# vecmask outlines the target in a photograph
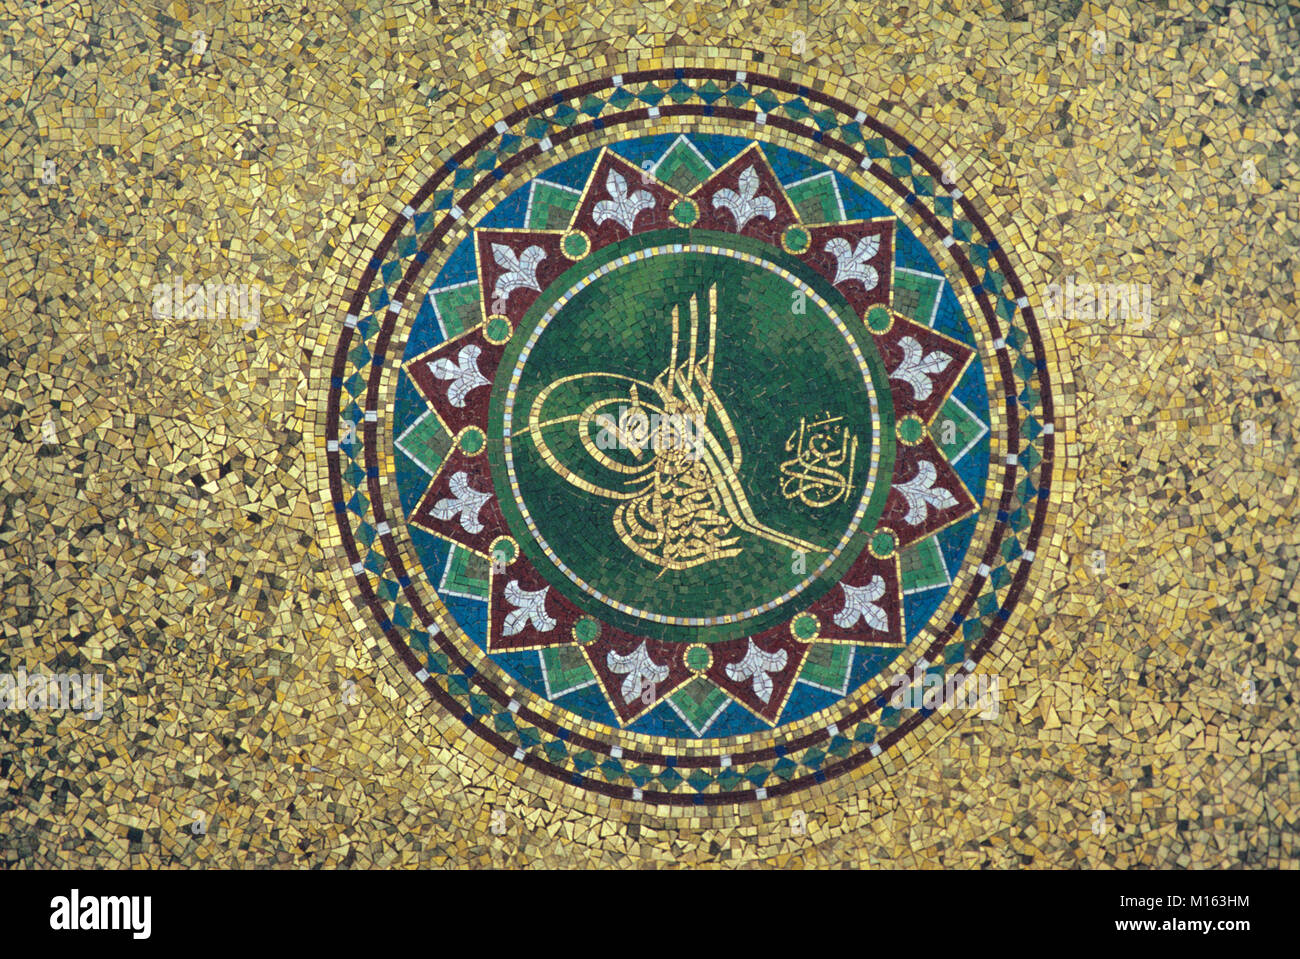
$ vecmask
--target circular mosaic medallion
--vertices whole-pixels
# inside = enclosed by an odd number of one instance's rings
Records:
[[[338,345],[327,412],[327,445],[335,512],[363,604],[428,693],[513,762],[609,796],[671,805],[757,801],[823,782],[872,762],[935,711],[901,694],[912,681],[965,682],[1004,629],[1029,574],[1050,488],[1053,435],[1046,361],[1029,306],[1002,250],[962,191],[899,134],[837,100],[774,78],[704,69],[634,73],[558,93],[503,119],[448,161],[407,204],[359,279]]]

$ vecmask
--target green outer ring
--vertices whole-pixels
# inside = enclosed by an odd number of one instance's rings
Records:
[[[488,415],[488,454],[494,490],[511,534],[527,558],[549,584],[586,613],[633,634],[671,641],[712,643],[756,633],[788,621],[833,588],[863,552],[884,509],[892,483],[896,453],[895,418],[888,375],[868,329],[843,296],[820,273],[781,250],[759,240],[728,233],[687,228],[668,228],[634,236],[608,245],[580,260],[547,286],[552,296],[542,295],[529,307],[507,345],[494,380]],[[832,565],[815,581],[785,603],[772,610],[730,623],[703,627],[657,623],[623,614],[584,592],[551,562],[531,535],[509,487],[501,428],[510,377],[500,374],[513,368],[528,338],[557,295],[605,263],[642,248],[676,243],[711,243],[761,257],[782,267],[813,288],[835,309],[863,353],[875,390],[880,421],[881,452],[875,484],[861,525]]]

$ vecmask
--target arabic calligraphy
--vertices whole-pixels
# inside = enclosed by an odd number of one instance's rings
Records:
[[[844,417],[828,415],[809,423],[807,417],[801,417],[799,425],[790,435],[785,444],[786,452],[794,452],[795,456],[780,465],[782,495],[788,500],[798,499],[802,504],[815,508],[828,507],[850,495],[855,467],[858,441],[843,422]]]
[[[665,570],[681,570],[739,555],[744,549],[741,532],[796,550],[822,553],[822,548],[772,529],[757,521],[739,477],[743,459],[737,432],[712,383],[717,350],[717,285],[707,289],[707,320],[702,330],[699,295],[691,295],[684,327],[680,307],[673,306],[669,364],[650,382],[619,373],[595,372],[563,377],[544,388],[532,403],[524,433],[533,439],[544,463],[574,487],[618,502],[611,521],[619,540],[636,555]],[[547,430],[572,424],[588,457],[622,482],[592,481],[559,456],[546,441]],[[555,392],[578,383],[586,393],[604,394],[577,412],[546,419],[543,415],[551,403],[563,407]]]

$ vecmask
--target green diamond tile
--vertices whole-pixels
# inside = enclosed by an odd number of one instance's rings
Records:
[[[945,565],[937,536],[929,536],[917,542],[901,552],[899,558],[900,570],[904,592],[914,592],[949,585],[951,580]]]

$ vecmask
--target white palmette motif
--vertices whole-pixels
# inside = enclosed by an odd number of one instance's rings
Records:
[[[625,676],[621,689],[621,694],[625,703],[630,703],[642,694],[646,686],[654,686],[664,681],[670,673],[668,666],[656,664],[649,655],[646,642],[644,641],[634,650],[625,656],[618,654],[612,650],[607,654],[606,665],[613,672]]]
[[[511,248],[503,244],[493,243],[491,247],[494,261],[506,271],[497,278],[494,288],[494,299],[501,300],[508,298],[511,292],[520,288],[530,289],[541,292],[537,277],[538,266],[546,257],[545,251],[539,246],[529,246],[518,256]]]
[[[490,381],[484,377],[478,368],[477,361],[482,351],[477,344],[466,344],[459,352],[456,363],[442,357],[429,364],[429,368],[435,377],[449,381],[447,388],[448,399],[453,407],[464,408],[468,393],[476,387],[490,385]]]
[[[884,632],[889,628],[885,610],[875,603],[884,596],[886,585],[882,577],[876,575],[866,586],[856,587],[841,583],[845,596],[844,606],[832,619],[841,628],[848,629],[852,627],[861,619],[873,630]]]
[[[757,194],[759,179],[752,165],[740,174],[738,181],[739,192],[728,188],[721,189],[715,193],[712,201],[714,208],[727,208],[736,220],[738,230],[743,230],[748,221],[756,216],[773,219],[776,213],[774,201],[769,197]]]
[[[494,496],[489,492],[481,492],[470,487],[467,474],[462,471],[452,475],[449,484],[453,497],[440,499],[432,508],[432,514],[439,520],[451,520],[459,514],[460,525],[466,533],[476,534],[482,531],[483,525],[479,518],[480,509]]]
[[[655,199],[648,191],[636,190],[629,195],[626,179],[616,171],[611,169],[606,180],[606,186],[610,199],[602,200],[594,204],[593,219],[599,225],[610,219],[615,220],[631,234],[637,216],[641,211],[651,209],[655,206]]]
[[[835,257],[837,264],[836,274],[833,283],[837,284],[850,280],[859,280],[867,291],[874,289],[878,282],[878,272],[866,263],[878,253],[880,241],[878,236],[869,236],[859,240],[855,247],[851,247],[848,241],[842,237],[832,238],[823,248]]]
[[[728,664],[726,668],[726,674],[732,681],[741,682],[749,678],[754,694],[764,703],[768,703],[774,690],[772,675],[778,674],[786,667],[788,659],[785,649],[770,653],[760,650],[750,638],[746,653],[743,659],[736,663]]]
[[[546,613],[545,602],[549,587],[534,591],[524,590],[517,580],[511,580],[504,589],[505,599],[516,608],[505,617],[502,631],[504,635],[510,636],[519,634],[530,622],[537,632],[550,632],[556,626],[556,621]]]
[[[951,364],[952,358],[944,352],[936,350],[926,354],[920,343],[913,337],[905,336],[898,342],[905,356],[894,372],[890,374],[891,379],[901,379],[911,387],[917,401],[922,401],[928,398],[933,391],[933,384],[930,377],[942,372]]]
[[[908,505],[908,511],[903,519],[911,525],[917,525],[927,519],[929,507],[934,507],[938,509],[949,508],[957,505],[957,500],[948,489],[933,486],[938,476],[936,468],[930,461],[920,461],[917,476],[905,483],[895,483],[894,487],[904,496]]]

